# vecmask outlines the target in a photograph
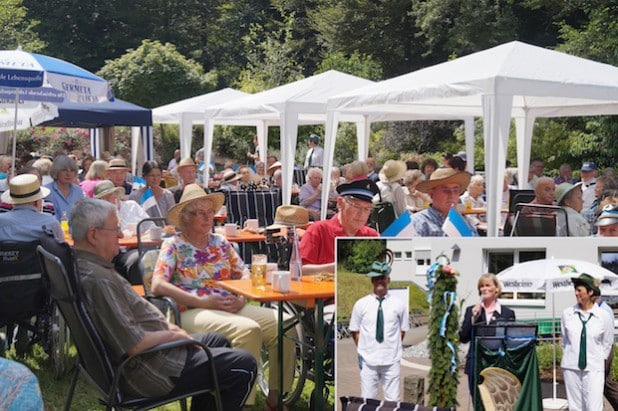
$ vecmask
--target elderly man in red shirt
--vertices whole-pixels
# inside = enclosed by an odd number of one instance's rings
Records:
[[[366,225],[372,209],[372,199],[379,191],[377,185],[369,179],[362,179],[351,182],[340,184],[336,189],[339,195],[337,199],[337,212],[331,219],[314,222],[303,236],[300,245],[303,267],[303,274],[315,274],[325,272],[335,273],[335,237],[350,237],[354,236],[375,237],[379,235],[377,231]]]

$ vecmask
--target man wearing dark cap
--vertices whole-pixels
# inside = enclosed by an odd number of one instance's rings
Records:
[[[324,272],[334,273],[335,263],[335,237],[365,236],[374,237],[379,235],[376,231],[366,225],[372,209],[372,199],[379,190],[376,184],[367,178],[346,183],[340,184],[336,189],[339,195],[337,199],[337,212],[331,219],[314,222],[303,236],[300,246],[303,263],[303,274],[314,274]]]
[[[309,148],[307,152],[304,164],[305,169],[312,167],[323,167],[323,155],[324,151],[322,147],[319,147],[320,141],[320,137],[315,134],[310,134],[308,141]]]
[[[431,203],[430,207],[414,214],[412,218],[412,224],[417,236],[436,237],[446,236],[443,227],[449,212],[452,207],[456,207],[459,202],[459,196],[465,191],[469,184],[471,177],[469,173],[456,170],[452,168],[440,168],[432,173],[430,179],[419,183],[417,187],[418,191],[429,194],[431,198]],[[465,220],[473,234],[477,235],[476,228],[471,225],[467,220]]]
[[[374,292],[362,298],[354,303],[349,328],[358,351],[361,381],[361,392],[363,398],[377,398],[378,386],[382,386],[385,401],[400,401],[400,363],[402,356],[402,341],[409,326],[407,307],[403,300],[388,293],[391,268],[388,262],[375,261],[367,275],[371,280]]]
[[[594,188],[598,171],[598,168],[594,162],[584,162],[580,170],[581,174],[582,189],[583,197],[583,210],[589,209],[594,201],[595,197]]]
[[[569,405],[569,409],[578,410],[603,411],[604,364],[610,353],[613,343],[613,321],[607,313],[594,302],[596,297],[600,296],[599,280],[588,274],[583,273],[578,277],[572,278],[577,303],[563,311],[561,320],[563,355],[561,365]]]

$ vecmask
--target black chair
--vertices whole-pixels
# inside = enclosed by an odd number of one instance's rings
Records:
[[[129,357],[116,367],[112,363],[105,346],[98,333],[83,302],[83,296],[79,283],[75,258],[72,248],[64,243],[57,243],[53,238],[43,235],[41,245],[36,248],[50,294],[58,306],[70,329],[79,355],[79,360],[75,368],[64,410],[69,410],[79,375],[84,375],[87,379],[103,396],[102,401],[108,411],[115,408],[149,409],[172,402],[181,401],[181,408],[186,411],[186,398],[210,392],[214,396],[218,410],[222,410],[220,394],[214,361],[208,347],[202,345],[209,358],[215,388],[188,391],[180,394],[176,393],[153,398],[135,397],[123,393],[119,385],[124,368],[134,356]],[[182,346],[196,345],[194,339],[160,344],[136,355],[141,356]]]
[[[155,244],[151,242],[146,242],[142,240],[142,236],[146,233],[151,226],[164,227],[167,223],[167,219],[164,217],[151,217],[140,220],[136,227],[137,244],[139,255],[141,258],[148,250],[160,248],[160,244]]]
[[[535,196],[534,190],[528,189],[509,189],[509,197],[508,212],[507,217],[505,221],[503,230],[504,236],[509,236],[513,229],[513,223],[516,211],[515,208],[517,204],[522,203],[529,203],[534,200]]]
[[[566,210],[563,207],[546,205],[524,203],[520,203],[515,206],[515,217],[513,221],[513,227],[510,234],[512,236],[568,236],[569,232],[568,221]]]

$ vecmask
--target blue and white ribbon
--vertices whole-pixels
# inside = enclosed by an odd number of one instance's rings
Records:
[[[456,292],[450,291],[445,291],[443,295],[443,302],[447,307],[444,314],[440,324],[440,336],[445,338],[446,328],[446,323],[451,310],[455,302],[456,298]]]
[[[427,283],[428,292],[427,303],[431,303],[432,294],[433,290],[433,287],[435,283],[436,272],[440,265],[436,260],[429,268],[428,268],[426,273]]]

